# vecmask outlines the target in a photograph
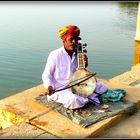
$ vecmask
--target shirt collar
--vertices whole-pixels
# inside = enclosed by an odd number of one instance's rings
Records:
[[[63,45],[62,50],[65,54],[68,54],[65,49]],[[76,54],[76,52],[74,52],[72,56],[75,56]]]
[[[62,48],[63,53],[67,54],[66,50],[65,49],[63,45]]]

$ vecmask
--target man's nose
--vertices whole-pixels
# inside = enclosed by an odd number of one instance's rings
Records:
[[[77,43],[77,40],[73,39],[72,42],[73,43]]]

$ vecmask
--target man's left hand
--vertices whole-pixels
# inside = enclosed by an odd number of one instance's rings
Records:
[[[84,52],[83,57],[83,63],[85,66],[86,68],[88,65],[88,58],[86,54]]]

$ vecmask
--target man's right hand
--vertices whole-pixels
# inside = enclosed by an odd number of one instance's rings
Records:
[[[45,93],[40,94],[40,96],[49,95],[53,94],[54,89],[53,88],[51,85],[49,86],[47,87],[49,88],[47,88]]]
[[[49,87],[48,85],[47,91],[48,89],[47,93],[50,95],[53,94],[54,89],[53,88],[51,85]]]

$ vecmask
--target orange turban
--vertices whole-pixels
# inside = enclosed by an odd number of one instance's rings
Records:
[[[80,37],[78,37],[80,34],[80,30],[77,26],[73,25],[69,25],[69,26],[64,27],[60,29],[58,35],[59,33],[59,36],[62,40],[68,37],[68,36],[72,36],[77,37],[80,39]]]

